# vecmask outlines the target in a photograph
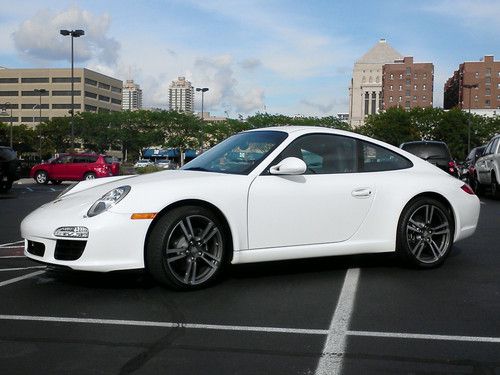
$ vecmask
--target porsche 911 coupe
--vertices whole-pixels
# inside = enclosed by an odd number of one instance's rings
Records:
[[[55,200],[37,209],[22,221],[21,230],[25,243],[25,255],[36,261],[75,270],[105,272],[121,270],[144,269],[160,283],[181,290],[197,289],[213,283],[230,264],[354,254],[396,252],[410,267],[429,268],[440,266],[451,251],[453,243],[472,235],[476,229],[480,207],[479,201],[468,185],[414,155],[380,141],[349,132],[318,127],[290,127],[251,130],[232,136],[177,170],[169,170],[141,176],[119,176],[79,182],[66,190]]]

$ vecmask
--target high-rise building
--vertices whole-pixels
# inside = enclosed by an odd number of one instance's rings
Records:
[[[383,38],[356,62],[353,69],[353,74],[349,91],[350,100],[349,111],[349,119],[351,126],[355,127],[363,124],[366,116],[377,113],[381,107],[382,99],[382,66],[387,63],[392,63],[396,60],[404,58],[403,56],[389,45],[384,38]]]
[[[493,55],[486,55],[481,61],[465,62],[459,65],[459,69],[448,79],[444,87],[444,108],[448,109],[456,107],[467,110],[470,109],[474,113],[489,116],[500,115],[500,61],[494,61]]]
[[[387,109],[393,107],[403,108],[408,110],[417,107],[432,107],[433,101],[433,93],[434,67],[432,63],[414,63],[413,57],[405,57],[401,60],[397,60],[392,63],[384,64],[382,72],[382,109]]]
[[[139,84],[135,84],[133,80],[127,80],[123,86],[122,106],[123,110],[133,111],[142,109],[142,91],[140,88]]]
[[[12,108],[12,124],[36,124],[57,117],[69,116],[71,112],[71,69],[0,69],[0,107]],[[74,112],[106,112],[122,110],[122,81],[85,68],[74,68]],[[1,116],[0,121],[9,123],[10,117]]]
[[[194,89],[190,81],[188,81],[183,77],[178,77],[177,81],[172,81],[169,87],[169,109],[181,112],[193,112],[194,98]]]

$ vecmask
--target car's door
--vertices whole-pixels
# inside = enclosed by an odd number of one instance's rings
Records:
[[[485,150],[484,154],[476,163],[476,170],[478,175],[478,179],[481,184],[491,184],[491,173],[492,163],[494,156],[494,151],[498,145],[499,138],[495,138],[490,141]]]
[[[293,156],[303,159],[307,166],[306,172],[302,175],[294,176],[272,175],[268,173],[269,168],[254,180],[249,189],[248,206],[248,231],[250,248],[277,247],[329,243],[345,241],[355,233],[368,213],[375,193],[369,174],[357,173],[358,163],[358,148],[356,139],[332,134],[308,134],[293,141],[271,165],[275,164],[287,157]]]
[[[53,161],[50,166],[49,178],[53,180],[67,180],[71,179],[70,175],[71,175],[70,171],[68,167],[72,163],[72,159],[73,159],[71,155],[63,155]]]

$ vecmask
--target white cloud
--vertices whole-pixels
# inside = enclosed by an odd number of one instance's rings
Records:
[[[106,13],[98,16],[74,6],[57,13],[47,9],[40,10],[31,18],[22,22],[12,34],[15,47],[20,55],[31,60],[43,62],[43,61],[70,60],[70,39],[59,34],[60,29],[82,29],[86,32],[84,36],[74,40],[75,60],[82,62],[91,60],[109,65],[114,64],[117,60],[120,45],[115,39],[107,36],[111,19]]]

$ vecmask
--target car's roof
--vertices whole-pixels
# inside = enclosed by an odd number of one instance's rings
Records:
[[[404,145],[423,144],[441,144],[446,145],[446,143],[442,141],[426,140],[422,140],[420,141],[411,141],[402,143],[402,147]]]

